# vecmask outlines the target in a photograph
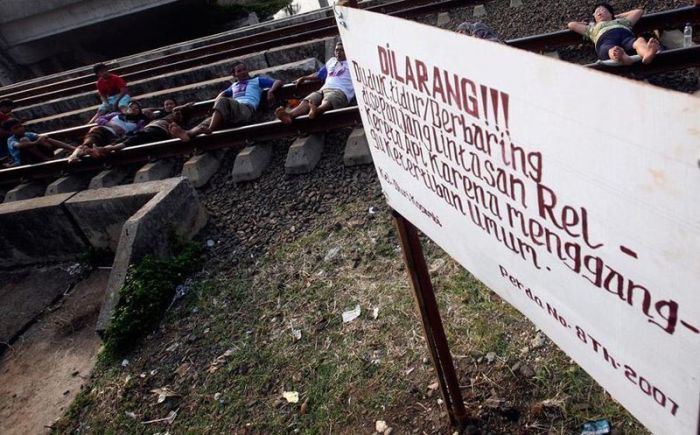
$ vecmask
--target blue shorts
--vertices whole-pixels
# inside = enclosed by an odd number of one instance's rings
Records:
[[[616,46],[622,47],[628,55],[632,55],[637,54],[633,47],[633,45],[637,38],[635,36],[631,31],[625,28],[616,28],[604,32],[597,41],[596,48],[597,55],[600,60],[609,60],[610,58],[608,53],[610,49]]]
[[[114,95],[109,97],[108,96],[106,103],[101,104],[98,110],[102,113],[108,113],[113,112],[113,107],[115,102],[118,95]],[[132,100],[129,95],[125,93],[119,101],[119,108],[126,108]]]

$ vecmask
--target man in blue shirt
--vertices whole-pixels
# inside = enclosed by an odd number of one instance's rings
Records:
[[[53,159],[54,157],[54,150],[61,148],[70,151],[75,150],[75,147],[54,139],[31,132],[26,132],[22,122],[16,119],[9,119],[3,123],[3,129],[7,130],[11,134],[7,140],[8,151],[13,161],[11,166],[16,166],[37,163]]]
[[[276,102],[276,92],[282,85],[282,81],[264,77],[251,77],[245,64],[241,62],[235,62],[232,73],[236,80],[230,87],[218,95],[214,103],[212,115],[190,130],[185,130],[174,122],[170,128],[170,133],[184,141],[201,134],[209,134],[214,131],[224,128],[247,123],[251,120],[260,103],[261,97],[264,89],[268,87],[267,99],[270,106]]]

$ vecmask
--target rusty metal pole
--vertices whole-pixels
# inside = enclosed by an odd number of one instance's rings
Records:
[[[416,304],[421,317],[425,335],[439,382],[443,398],[446,404],[451,424],[463,430],[467,423],[467,414],[463,402],[459,385],[441,319],[438,307],[416,227],[395,210],[392,210],[393,215],[401,244],[407,270],[413,287]]]

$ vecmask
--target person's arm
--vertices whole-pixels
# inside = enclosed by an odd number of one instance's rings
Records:
[[[295,80],[294,83],[298,85],[305,83],[303,82],[314,81],[319,80],[319,72],[315,72],[301,77]]]
[[[52,146],[72,151],[76,148],[76,147],[55,139],[49,138],[51,137],[42,136],[47,144],[54,145]]]
[[[267,98],[269,103],[271,103],[271,104],[275,102],[277,98],[277,92],[282,86],[282,81],[280,80],[274,80],[273,84],[272,85],[269,89],[267,93]]]
[[[569,30],[570,30],[576,33],[586,36],[588,32],[588,25],[587,23],[579,22],[569,22],[567,26]]]
[[[115,102],[113,108],[114,111],[119,111],[119,101],[128,93],[128,89],[125,85],[124,87],[120,88],[120,91],[115,100]]]
[[[641,9],[635,9],[629,11],[618,14],[615,18],[619,19],[620,18],[624,18],[629,20],[632,24],[633,25],[635,25],[643,15],[645,10]]]

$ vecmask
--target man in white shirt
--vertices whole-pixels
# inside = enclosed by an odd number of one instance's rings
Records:
[[[305,97],[300,104],[289,112],[282,107],[278,107],[275,111],[275,116],[285,124],[291,124],[294,118],[308,113],[310,119],[315,119],[328,110],[346,107],[353,98],[355,94],[350,73],[350,69],[345,54],[342,42],[337,42],[335,49],[335,57],[331,58],[318,72],[299,78],[295,83],[299,85],[307,81],[324,80],[324,84],[319,91],[314,92]]]

